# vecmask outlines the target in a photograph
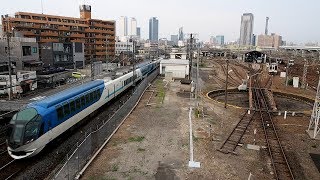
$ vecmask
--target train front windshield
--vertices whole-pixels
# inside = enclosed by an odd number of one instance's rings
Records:
[[[11,125],[11,130],[9,140],[9,144],[12,148],[16,148],[20,146],[28,143],[31,142],[37,138],[39,134],[39,132],[41,121],[41,117],[36,110],[36,109],[32,108],[28,108],[21,111],[14,115],[10,123]]]

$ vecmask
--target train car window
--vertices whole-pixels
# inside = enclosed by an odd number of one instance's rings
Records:
[[[81,106],[84,107],[86,103],[85,102],[85,96],[82,96],[81,99]]]
[[[64,111],[64,115],[66,116],[70,114],[70,109],[69,104],[65,104],[63,107]]]
[[[90,95],[90,101],[91,103],[94,99],[94,92],[91,92]]]
[[[75,101],[71,101],[70,104],[70,109],[71,113],[74,113],[76,108],[75,107]]]
[[[60,120],[63,119],[64,116],[63,109],[62,107],[58,107],[57,110],[58,119]]]
[[[100,90],[96,90],[96,95],[98,100],[100,97]]]
[[[48,130],[51,130],[52,127],[51,120],[48,120]]]
[[[78,111],[81,107],[81,101],[79,97],[77,100],[76,98],[76,108]]]
[[[94,100],[98,99],[98,97],[97,90],[93,92],[94,96]]]
[[[43,135],[44,131],[44,123],[41,123],[40,129],[38,137],[41,137],[39,136]]]
[[[85,97],[87,105],[90,101],[89,102],[90,99],[89,94],[86,94]]]

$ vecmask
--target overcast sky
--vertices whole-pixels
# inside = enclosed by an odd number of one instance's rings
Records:
[[[79,17],[79,10],[78,5],[84,2],[88,4],[92,5],[92,17],[97,19],[116,20],[121,16],[135,17],[141,29],[142,38],[148,38],[148,19],[153,16],[159,18],[159,38],[170,38],[170,34],[177,34],[179,27],[183,26],[186,34],[191,32],[199,34],[199,38],[205,41],[209,41],[210,36],[223,34],[226,41],[233,41],[239,38],[241,16],[243,13],[250,12],[254,14],[254,34],[260,34],[264,33],[265,17],[269,15],[269,33],[274,32],[283,36],[283,39],[289,42],[301,43],[310,42],[320,42],[320,23],[318,19],[320,15],[319,9],[320,5],[320,0],[309,0],[305,1],[301,0],[111,0],[43,0],[43,9],[45,14],[49,14],[65,16]],[[41,13],[41,0],[1,0],[0,14],[7,14],[12,15],[18,11]]]

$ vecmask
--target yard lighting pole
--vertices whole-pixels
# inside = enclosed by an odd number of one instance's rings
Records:
[[[289,65],[289,60],[287,61],[286,74],[285,85],[288,86],[288,79]]]
[[[10,39],[11,35],[9,31],[10,30],[9,25],[9,17],[7,17],[7,34],[6,32],[7,40],[7,48],[8,46],[7,50],[8,48],[7,54],[8,52],[8,64],[9,80],[9,90],[8,97],[10,101],[12,98],[12,93],[13,95],[12,88],[12,79],[11,64],[11,56],[10,43]]]
[[[224,107],[227,108],[227,93],[228,83],[228,79],[229,71],[228,73],[229,69],[228,71],[229,65],[229,60],[228,59],[226,60],[227,66],[227,71],[226,69],[227,74],[226,72],[226,77],[225,92],[225,103]]]

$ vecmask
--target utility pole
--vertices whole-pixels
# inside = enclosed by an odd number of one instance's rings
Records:
[[[286,74],[285,85],[288,86],[288,80],[289,66],[289,60],[287,61]]]
[[[108,38],[106,35],[106,56],[107,70],[107,74],[109,70],[108,69],[109,58],[108,49]]]
[[[95,48],[93,44],[92,45],[91,47],[93,47],[91,51],[91,79],[93,82],[95,74],[94,69],[95,71],[94,63],[94,59],[95,57],[93,53],[95,53]]]
[[[8,97],[10,101],[12,98],[12,93],[13,95],[12,88],[12,79],[11,64],[11,55],[10,40],[11,35],[10,32],[9,21],[9,17],[7,17],[7,34],[6,32],[7,38],[8,56],[8,63],[9,79],[9,90]]]
[[[302,80],[302,88],[305,89],[306,89],[307,85],[306,79],[307,73],[308,64],[307,66],[307,61],[305,58],[304,63],[304,68]]]
[[[198,48],[198,52],[197,55],[198,53],[197,62],[197,67],[196,82],[197,82],[196,85],[196,101],[199,96],[199,90],[200,92],[199,83],[199,65],[200,51],[200,44]],[[198,107],[198,102],[197,105]]]
[[[132,57],[133,69],[133,86],[135,86],[136,75],[135,72],[135,42],[136,41],[132,40],[133,45],[132,49],[133,59]]]
[[[189,80],[191,80],[192,70],[192,62],[193,64],[192,60],[193,52],[192,53],[193,43],[193,35],[191,32],[190,36],[189,49],[189,57],[190,61],[189,64],[190,62],[189,69]]]
[[[224,107],[227,108],[227,92],[228,88],[227,90],[228,86],[228,76],[229,72],[228,74],[229,69],[228,71],[229,65],[229,61],[227,58],[226,62],[227,64],[226,77],[225,92],[225,103]]]

